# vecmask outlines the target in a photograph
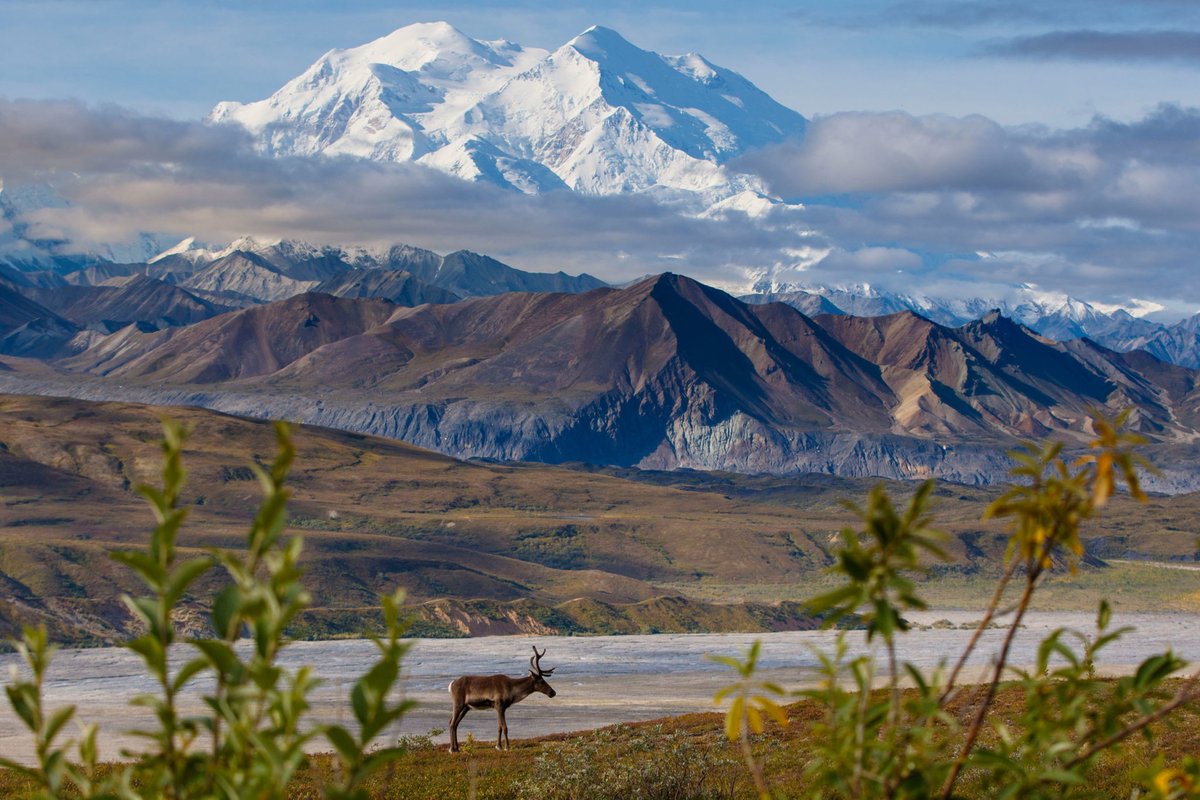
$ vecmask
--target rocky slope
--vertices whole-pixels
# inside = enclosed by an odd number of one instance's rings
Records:
[[[313,291],[341,297],[360,298],[378,298],[388,300],[399,305],[414,306],[426,303],[453,303],[461,299],[457,294],[421,281],[405,270],[394,270],[377,269],[373,270],[358,270],[342,273],[315,286]]]
[[[45,306],[80,327],[110,333],[133,323],[142,323],[155,328],[187,325],[225,313],[229,308],[203,299],[181,288],[143,274],[136,274],[112,286],[71,285],[33,290],[30,294]]]
[[[8,355],[42,358],[55,356],[79,331],[74,324],[6,284],[0,282],[0,353]]]

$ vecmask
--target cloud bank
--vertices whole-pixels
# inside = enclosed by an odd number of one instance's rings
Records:
[[[0,101],[0,176],[10,189],[50,182],[69,204],[66,208],[41,208],[22,215],[31,238],[69,241],[76,247],[132,239],[145,230],[221,243],[246,234],[264,238],[294,238],[327,243],[384,244],[403,242],[445,252],[465,248],[503,258],[526,269],[588,271],[612,281],[625,281],[652,272],[684,268],[697,277],[733,287],[746,284],[746,270],[778,259],[780,250],[805,246],[807,234],[784,226],[768,236],[736,219],[702,219],[664,207],[647,197],[589,197],[566,192],[526,197],[482,183],[469,183],[416,164],[383,164],[349,158],[275,159],[256,154],[250,139],[236,128],[147,118],[116,108],[91,108],[69,101]]]
[[[1112,32],[1089,30],[1066,30],[1020,37],[986,45],[981,52],[986,55],[1023,58],[1129,62],[1134,61],[1179,62],[1200,65],[1200,32],[1172,30],[1151,30]]]
[[[260,156],[238,129],[166,120],[70,102],[0,100],[0,175],[8,188],[52,183],[70,204],[25,212],[20,219],[30,235],[80,244],[121,241],[147,230],[223,243],[243,234],[337,243],[382,244],[404,242],[444,252],[464,248],[488,253],[525,269],[585,271],[616,282],[667,269],[736,290],[759,278],[838,283],[864,281],[908,290],[1027,283],[1105,303],[1160,302],[1181,313],[1200,309],[1200,283],[1193,279],[1200,236],[1194,198],[1200,197],[1200,110],[1165,105],[1132,124],[1100,118],[1073,130],[1003,127],[986,118],[845,113],[814,119],[805,139],[749,154],[734,166],[763,176],[775,193],[805,205],[783,205],[755,220],[735,211],[703,218],[644,196],[595,198],[562,191],[532,197],[465,182],[415,164],[382,164],[350,159],[273,159]]]
[[[1200,300],[1200,288],[1193,279],[1200,233],[1194,198],[1200,197],[1200,110],[1163,105],[1136,123],[1121,123],[1099,117],[1082,129],[1006,128],[981,117],[914,116],[903,113],[845,113],[814,119],[805,140],[771,147],[745,157],[737,165],[761,175],[778,194],[810,203],[805,220],[837,246],[879,245],[924,255],[920,270],[929,280],[959,277],[1026,282],[1105,302],[1127,303],[1134,297],[1175,300],[1193,309]],[[911,265],[896,264],[911,282]]]

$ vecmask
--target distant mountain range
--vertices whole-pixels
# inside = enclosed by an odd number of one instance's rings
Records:
[[[260,242],[246,236],[222,248],[205,248],[190,238],[138,264],[89,260],[84,268],[70,262],[56,263],[57,269],[20,270],[0,262],[0,354],[40,357],[67,356],[87,349],[107,335],[128,327],[141,333],[188,325],[229,311],[288,298],[311,291],[342,297],[375,298],[406,306],[455,302],[463,298],[507,292],[578,292],[606,285],[592,276],[524,272],[481,254],[461,251],[442,256],[431,251],[402,245],[380,249],[320,246],[296,241]]]
[[[138,324],[80,342],[53,357],[0,359],[0,391],[198,405],[235,413],[288,419],[388,436],[462,457],[785,473],[804,472],[913,478],[934,475],[971,484],[1001,480],[1009,465],[1004,453],[1018,438],[1056,435],[1081,444],[1089,437],[1088,412],[1135,407],[1135,427],[1172,455],[1171,467],[1155,486],[1165,490],[1200,489],[1193,442],[1200,436],[1200,374],[1139,351],[1122,355],[1085,339],[1056,343],[995,312],[960,327],[945,327],[907,310],[876,318],[826,313],[812,318],[783,303],[750,304],[681,276],[666,274],[621,289],[606,287],[580,293],[512,292],[408,308],[385,298],[339,297],[314,291],[156,331]],[[14,323],[38,312],[13,300]],[[386,270],[359,270],[363,279]]]
[[[266,155],[285,157],[347,156],[387,162],[412,161],[462,178],[532,193],[558,189],[602,195],[638,192],[686,206],[686,213],[710,217],[735,208],[751,217],[783,202],[767,195],[755,177],[738,173],[734,159],[752,149],[805,135],[807,121],[738,75],[697,55],[665,56],[637,48],[613,30],[594,26],[553,51],[473,38],[443,22],[410,25],[359,47],[330,51],[268,98],[254,103],[220,103],[209,116],[210,124],[244,126]],[[121,245],[79,250],[67,242],[34,240],[22,216],[32,210],[69,204],[52,186],[5,187],[0,178],[0,264],[25,274],[8,281],[53,290],[60,282],[55,273],[78,285],[111,285],[138,273],[164,281],[215,307],[242,307],[320,289],[337,295],[389,297],[406,305],[451,300],[427,285],[461,298],[513,291],[579,292],[603,285],[595,278],[522,274],[493,259],[463,251],[444,256],[404,245],[392,248],[330,247],[294,242],[259,243],[247,238],[212,250],[189,239],[168,250],[152,235]],[[914,287],[911,293],[888,293],[867,286],[825,287],[779,286],[766,279],[746,301],[782,300],[809,314],[841,312],[865,317],[909,309],[945,326],[958,327],[995,309],[1042,334],[1061,341],[1085,337],[1116,350],[1144,349],[1171,362],[1200,368],[1200,318],[1167,325],[1083,302],[1018,288],[1002,297],[939,298]],[[69,322],[91,329],[128,321],[161,327],[177,316],[126,312],[78,320],[83,293]],[[407,278],[354,275],[344,280],[343,273],[359,268],[409,273]],[[61,339],[66,329],[48,322],[33,338]],[[29,297],[59,314],[63,310],[42,295]]]
[[[1063,295],[1050,294],[1026,287],[1016,287],[1004,297],[979,297],[949,298],[882,291],[874,287],[860,284],[840,287],[816,286],[775,290],[765,286],[760,291],[740,298],[749,303],[783,302],[811,315],[825,313],[875,316],[911,311],[940,324],[954,327],[966,324],[994,310],[1057,342],[1085,338],[1117,351],[1147,350],[1161,360],[1200,369],[1200,314],[1169,325],[1134,316],[1124,309],[1106,311],[1084,301]]]
[[[218,247],[189,238],[168,249],[154,237],[78,253],[71,243],[35,239],[25,213],[67,203],[51,187],[0,188],[0,391],[192,405],[386,435],[462,457],[784,473],[805,472],[989,482],[1003,478],[1010,463],[1004,453],[1020,437],[1062,436],[1077,444],[1088,439],[1088,411],[1135,407],[1134,425],[1172,459],[1156,487],[1172,491],[1200,488],[1200,393],[1200,316],[1169,325],[1022,286],[998,298],[884,292],[870,286],[804,287],[763,284],[742,300],[679,275],[657,275],[617,289],[589,275],[529,273],[469,250],[442,254],[406,245],[376,248],[243,238]],[[749,150],[804,135],[807,122],[738,75],[696,55],[664,56],[639,49],[608,28],[591,28],[553,52],[473,39],[442,22],[409,26],[358,48],[331,51],[265,101],[218,104],[208,122],[244,126],[265,155],[284,157],[351,157],[416,164],[518,192],[641,193],[697,218],[739,210],[751,225],[759,211],[781,204],[733,161]]]
[[[405,306],[453,302],[465,298],[516,292],[582,292],[607,285],[587,274],[576,276],[522,271],[484,255],[463,251],[443,255],[405,244],[379,248],[317,245],[299,241],[263,241],[244,236],[226,246],[209,248],[190,238],[139,263],[118,263],[90,258],[81,264],[66,260],[51,269],[20,270],[0,259],[0,290],[6,290],[7,302],[23,306],[23,312],[10,308],[0,316],[0,352],[9,354],[55,353],[82,331],[109,333],[130,324],[156,329],[190,323],[227,311],[316,291],[341,297],[380,298]],[[1075,298],[1016,287],[1002,297],[951,298],[892,292],[861,284],[848,286],[760,287],[760,291],[740,297],[747,303],[784,302],[811,317],[826,313],[876,317],[908,310],[947,327],[960,327],[994,310],[1057,342],[1085,338],[1117,351],[1145,350],[1163,361],[1200,369],[1200,314],[1169,325],[1134,316],[1122,309],[1106,310]],[[73,343],[76,352],[96,339],[90,335]]]

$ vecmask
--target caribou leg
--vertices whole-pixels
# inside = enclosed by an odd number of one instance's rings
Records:
[[[497,737],[496,750],[504,750],[504,738],[506,727],[503,705],[497,705]]]
[[[453,711],[450,723],[450,735],[451,743],[450,752],[459,752],[459,746],[457,734],[457,728],[459,724],[469,710],[469,706],[464,704],[461,706],[456,706]]]

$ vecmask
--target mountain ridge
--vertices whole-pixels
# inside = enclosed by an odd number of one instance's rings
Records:
[[[1004,480],[1009,463],[1004,453],[1020,439],[1057,436],[1080,445],[1090,439],[1089,412],[1134,407],[1133,427],[1163,447],[1191,449],[1200,437],[1198,374],[1139,353],[1122,355],[1085,340],[1057,343],[995,313],[960,328],[947,328],[908,311],[873,319],[827,314],[813,319],[782,303],[752,304],[669,272],[621,289],[606,287],[579,294],[509,293],[440,305],[398,306],[385,302],[309,294],[222,315],[188,327],[150,333],[124,330],[69,358],[51,362],[58,375],[32,375],[20,359],[6,359],[0,389],[74,392],[79,397],[196,404],[233,413],[284,418],[388,436],[461,457],[550,462],[575,461],[659,469],[694,468],[787,474],[802,471],[904,478],[937,476],[974,484]],[[1185,456],[1162,485],[1200,487],[1200,473]]]
[[[879,316],[908,310],[947,326],[961,326],[996,310],[1045,336],[1060,341],[1089,338],[1106,347],[1122,352],[1144,349],[1167,361],[1192,368],[1200,368],[1200,313],[1169,324],[1131,315],[1124,307],[1106,310],[1086,301],[1067,295],[1043,292],[1028,286],[1011,286],[1008,296],[982,295],[959,297],[885,291],[863,284],[849,286],[813,285],[801,287],[760,284],[756,292],[739,296],[749,303],[784,302],[807,313],[843,313],[858,316]]]

